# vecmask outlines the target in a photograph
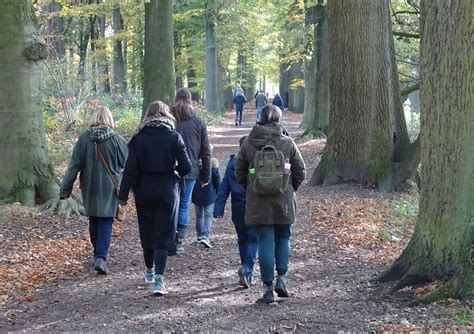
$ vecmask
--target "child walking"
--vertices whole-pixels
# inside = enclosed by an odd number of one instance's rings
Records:
[[[218,160],[212,157],[211,162],[211,182],[203,187],[199,184],[195,184],[192,195],[192,202],[195,206],[197,241],[207,248],[212,248],[212,245],[210,241],[210,235],[213,219],[214,202],[217,196],[217,191],[219,188],[221,181],[218,168]]]
[[[235,154],[231,155],[226,167],[225,175],[219,188],[214,208],[214,217],[223,217],[226,201],[231,193],[231,201],[232,221],[234,224],[238,239],[239,252],[241,261],[241,265],[238,270],[239,280],[239,284],[245,288],[249,288],[252,281],[253,268],[256,261],[258,246],[256,231],[254,227],[245,225],[245,216],[246,194],[245,190],[237,181],[234,174]],[[241,145],[246,136],[240,139],[239,144]]]

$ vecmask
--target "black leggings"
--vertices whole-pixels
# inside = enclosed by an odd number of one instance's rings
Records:
[[[168,250],[158,249],[155,250],[151,249],[143,249],[143,253],[146,267],[148,268],[152,268],[154,263],[155,265],[155,274],[159,275],[163,275],[164,273],[167,260]]]

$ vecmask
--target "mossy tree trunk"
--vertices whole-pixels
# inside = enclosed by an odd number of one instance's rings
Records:
[[[206,4],[206,12],[205,21],[206,23],[205,56],[206,71],[205,76],[205,105],[207,110],[211,112],[217,112],[219,108],[218,104],[217,87],[217,53],[216,40],[214,28],[215,27],[212,1],[208,0]]]
[[[395,56],[388,0],[375,1],[363,0],[330,2],[329,30],[330,40],[330,119],[327,144],[320,162],[309,184],[321,184],[326,185],[351,181],[373,185],[385,190],[399,186],[395,181],[397,175],[401,174],[398,170],[406,151],[410,148],[410,144],[402,108],[398,78],[396,69]],[[396,181],[401,184],[406,180]],[[412,173],[407,173],[409,178]]]
[[[174,102],[175,92],[175,80],[174,61],[173,38],[173,0],[153,0],[145,3],[145,40],[144,71],[143,102],[143,114],[152,101],[160,100],[168,104]]]
[[[291,65],[290,74],[289,100],[288,107],[292,112],[299,113],[304,113],[304,100],[305,102],[304,93],[304,87],[298,84],[304,80],[304,76],[302,60],[299,60]]]
[[[121,94],[125,93],[127,89],[125,75],[125,67],[124,52],[122,42],[122,38],[116,36],[114,37],[113,48],[113,92],[116,94]],[[121,13],[120,7],[118,4],[114,6],[113,12],[112,23],[113,27],[114,35],[120,35],[123,31],[123,19]]]
[[[472,18],[474,7],[473,2],[461,0],[450,1],[421,1],[421,85],[420,92],[422,113],[421,118],[421,145],[422,173],[420,210],[415,231],[410,242],[402,254],[393,265],[380,279],[383,281],[398,280],[394,290],[410,285],[418,284],[437,279],[447,279],[443,287],[421,298],[416,302],[428,302],[441,298],[454,297],[473,300],[474,296],[474,129],[472,36],[474,35]]]
[[[59,187],[49,160],[45,133],[43,125],[40,92],[42,73],[41,61],[47,57],[47,47],[40,42],[37,33],[36,20],[31,0],[5,0],[0,2],[0,46],[0,101],[0,202],[19,202],[28,206],[35,206],[37,198],[55,208],[59,202]],[[61,201],[61,206],[64,210],[73,201]]]
[[[330,68],[328,14],[327,7],[323,5],[323,0],[318,0],[318,4],[314,8],[313,18],[314,22],[313,39],[313,49],[314,73],[309,80],[305,77],[305,133],[318,136],[327,134],[329,122],[329,72]],[[307,103],[312,100],[306,94],[313,94],[314,103]]]

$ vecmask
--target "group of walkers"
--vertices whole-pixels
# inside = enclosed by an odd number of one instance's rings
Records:
[[[234,93],[233,102],[235,106],[235,126],[241,126],[243,115],[244,106],[247,101],[245,94],[243,90],[240,85],[237,85]],[[257,91],[254,96],[255,100],[256,114],[256,122],[258,123],[260,120],[260,116],[263,109],[268,103],[267,96],[262,91]],[[273,99],[272,104],[278,107],[283,112],[285,108],[283,100],[279,94],[280,93],[276,93]]]
[[[142,120],[128,143],[113,130],[114,122],[110,110],[101,106],[95,112],[89,127],[79,138],[74,147],[71,160],[60,190],[60,199],[70,198],[76,176],[80,172],[80,184],[85,212],[89,219],[90,240],[93,248],[94,268],[99,274],[108,274],[107,260],[112,231],[112,223],[117,213],[122,213],[128,204],[130,189],[134,194],[141,243],[145,265],[144,272],[145,282],[153,284],[153,293],[159,296],[169,293],[163,281],[168,255],[184,254],[185,238],[188,227],[188,207],[192,201],[195,206],[197,241],[207,248],[212,248],[210,235],[213,219],[223,217],[226,200],[231,194],[232,218],[237,234],[241,265],[238,271],[240,285],[249,289],[253,280],[253,268],[258,257],[264,290],[263,301],[271,304],[274,300],[274,290],[280,298],[289,296],[286,286],[286,279],[290,249],[291,227],[295,220],[296,203],[295,192],[305,179],[305,165],[297,146],[284,130],[280,123],[282,112],[279,107],[265,104],[260,113],[258,122],[248,135],[240,139],[240,151],[229,159],[222,182],[219,175],[218,160],[212,157],[212,147],[209,143],[206,125],[193,108],[190,90],[183,88],[176,93],[175,103],[170,108],[160,100],[150,103]],[[261,192],[266,183],[274,184],[276,179],[282,181],[278,192]],[[277,168],[276,172],[268,170],[269,165]],[[277,273],[276,282],[273,286],[275,269]],[[255,164],[257,155],[261,161]]]

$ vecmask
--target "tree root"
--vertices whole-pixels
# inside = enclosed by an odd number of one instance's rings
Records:
[[[438,301],[443,300],[449,299],[447,298],[455,297],[455,291],[452,281],[449,281],[440,287],[424,295],[417,298],[406,305],[410,307],[421,305],[425,305]]]
[[[57,213],[66,219],[70,218],[71,214],[76,215],[84,215],[85,213],[84,209],[76,200],[71,197],[65,200],[61,200],[58,198],[54,198],[49,200],[39,207],[40,210],[47,214]]]

